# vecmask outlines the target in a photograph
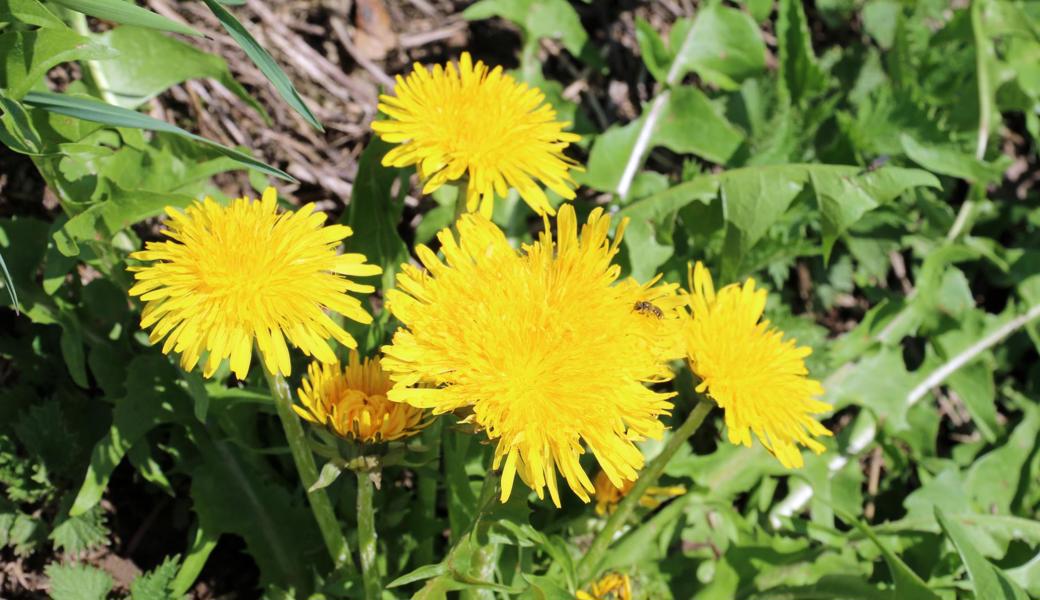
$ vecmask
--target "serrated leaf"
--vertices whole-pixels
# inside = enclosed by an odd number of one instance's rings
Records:
[[[214,0],[203,0],[220,22],[223,27],[250,59],[260,70],[287,104],[319,132],[324,130],[322,125],[306,105],[289,78],[273,58],[255,39],[235,17],[219,3]]]
[[[131,25],[195,36],[202,36],[199,32],[188,26],[165,17],[135,4],[131,1],[121,0],[51,0],[54,2],[71,10],[83,13],[90,16],[126,25]]]
[[[1006,161],[999,161],[995,163],[986,163],[950,145],[926,144],[919,141],[912,136],[904,133],[900,137],[902,148],[908,157],[916,163],[929,170],[946,175],[984,184],[1000,180],[1007,165]]]
[[[162,563],[149,572],[139,576],[130,585],[130,600],[172,600],[178,597],[174,592],[172,586],[179,567],[179,555],[166,557]]]
[[[578,14],[566,0],[481,0],[464,9],[462,16],[468,20],[479,20],[498,16],[513,22],[523,28],[529,42],[536,42],[543,38],[559,39],[571,54],[577,57],[582,55],[584,47],[588,40],[588,35],[582,24]]]
[[[937,506],[935,510],[935,515],[943,530],[953,543],[967,569],[973,584],[975,598],[990,600],[1028,600],[1028,597],[1020,587],[998,568],[988,561],[976,550],[972,537],[955,520],[951,519]]]
[[[125,127],[165,132],[184,137],[207,146],[249,167],[281,179],[294,182],[294,178],[279,169],[268,165],[242,152],[225,146],[184,130],[171,124],[134,111],[100,102],[91,98],[44,92],[32,92],[26,95],[24,102],[31,106],[52,112],[116,127]]]
[[[77,553],[107,544],[109,531],[105,523],[105,516],[100,506],[95,506],[84,514],[67,517],[57,524],[48,537],[53,541],[56,549],[69,553]]]
[[[811,43],[811,37],[802,3],[798,0],[780,0],[778,10],[777,35],[780,58],[780,71],[779,78],[782,90],[790,99],[792,103],[797,104],[820,93],[826,87],[826,76],[817,62]]]
[[[46,567],[45,572],[50,580],[50,597],[54,600],[104,600],[113,586],[112,578],[105,572],[87,565],[65,565],[51,564]]]

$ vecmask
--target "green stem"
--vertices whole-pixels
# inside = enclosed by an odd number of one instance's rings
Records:
[[[646,467],[630,491],[622,500],[608,519],[602,530],[598,533],[589,549],[579,564],[578,573],[580,581],[586,583],[594,577],[615,535],[628,520],[644,493],[658,481],[668,463],[675,454],[698,429],[714,406],[714,402],[702,397],[693,409],[685,421],[671,436],[660,453]]]
[[[418,481],[418,490],[419,510],[424,523],[432,523],[436,522],[436,516],[438,483],[440,471],[436,469],[430,469],[429,472],[421,472]],[[443,419],[438,419],[429,426],[423,436],[424,442],[429,444],[434,457],[431,462],[434,466],[439,466],[441,457],[441,431]],[[425,535],[418,543],[415,553],[415,563],[421,565],[425,565],[434,562],[434,535]]]
[[[282,376],[269,373],[265,367],[264,372],[299,475],[304,488],[309,490],[318,478],[318,473],[312,452],[308,446],[304,430],[297,416],[292,409],[292,396],[290,388]],[[348,545],[337,520],[330,500],[324,488],[307,492],[308,500],[326,546],[335,568],[344,568],[349,572],[356,570]]]
[[[472,555],[470,565],[470,573],[477,581],[492,581],[500,550],[499,544],[489,543],[478,548]],[[474,520],[473,528],[474,530],[486,512],[496,501],[499,494],[500,484],[500,477],[498,473],[489,470],[481,489],[480,510]],[[492,600],[496,597],[493,591],[485,589],[465,589],[460,592],[460,600]]]
[[[382,586],[378,569],[376,534],[373,503],[374,487],[372,476],[378,473],[378,467],[374,470],[356,470],[357,480],[357,506],[358,540],[363,583],[366,600],[378,600],[382,593]]]

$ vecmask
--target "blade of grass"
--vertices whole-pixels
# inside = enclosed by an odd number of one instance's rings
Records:
[[[203,0],[221,23],[224,28],[271,83],[287,104],[303,117],[310,124],[319,131],[324,131],[323,127],[315,116],[305,104],[288,77],[273,58],[255,39],[235,17],[216,0]]]
[[[20,314],[17,295],[13,281],[2,255],[0,255],[0,269],[2,269],[5,285],[11,298],[16,314]]]
[[[296,181],[292,176],[245,153],[222,145],[187,131],[169,123],[151,117],[135,111],[112,105],[89,98],[46,92],[30,92],[25,96],[23,103],[34,107],[84,120],[101,123],[111,126],[135,128],[174,134],[208,146],[248,167],[269,175],[291,182]]]
[[[189,26],[182,24],[125,0],[54,0],[55,3],[71,10],[101,19],[123,24],[179,33],[192,36],[202,36],[199,32]]]

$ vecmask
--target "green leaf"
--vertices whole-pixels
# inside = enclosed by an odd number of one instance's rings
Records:
[[[295,182],[294,178],[279,169],[270,166],[240,151],[232,149],[189,132],[171,124],[134,111],[100,102],[91,98],[41,92],[31,92],[25,96],[25,104],[59,114],[116,127],[125,127],[158,131],[181,136],[205,145],[242,164],[261,172],[288,181]]]
[[[169,19],[147,9],[138,6],[131,1],[121,0],[52,0],[53,2],[71,10],[79,12],[101,19],[123,24],[179,33],[192,36],[202,36],[199,32],[188,26]]]
[[[36,0],[0,0],[0,27],[4,27],[13,23],[19,22],[40,27],[53,27],[61,29],[68,28],[64,23],[41,3]]]
[[[927,145],[920,142],[908,134],[904,134],[899,137],[903,150],[909,158],[926,169],[942,174],[984,184],[1000,180],[1007,165],[1003,160],[996,163],[986,163],[949,145]]]
[[[943,530],[953,543],[967,569],[973,584],[975,598],[990,600],[1028,600],[1028,597],[1020,587],[1004,573],[987,560],[976,550],[972,537],[956,521],[949,518],[939,507],[935,507],[935,515]]]
[[[50,597],[54,600],[104,600],[113,586],[113,581],[108,574],[94,567],[86,565],[69,565],[49,564],[44,571],[50,580]]]
[[[466,8],[461,15],[468,20],[479,20],[498,16],[513,22],[523,29],[528,43],[534,43],[543,38],[559,39],[568,51],[576,57],[581,56],[588,39],[588,35],[582,24],[578,14],[567,0],[481,0]]]
[[[353,235],[345,241],[348,251],[363,253],[370,262],[382,268],[381,290],[393,289],[395,276],[401,265],[409,260],[408,248],[397,231],[403,208],[402,200],[393,196],[392,187],[401,170],[381,165],[382,158],[392,146],[374,136],[358,159],[358,170],[345,219],[346,224],[353,229]]]
[[[880,551],[888,567],[894,583],[894,598],[913,598],[917,600],[939,600],[939,596],[928,587],[915,572],[882,542],[870,527],[858,519],[839,510],[834,511],[844,520],[871,540]]]
[[[826,76],[818,64],[811,45],[811,38],[805,14],[800,0],[780,0],[778,9],[777,34],[780,58],[780,83],[782,92],[795,104],[819,94],[825,89],[827,82]]]
[[[187,410],[189,402],[184,393],[176,384],[177,373],[164,357],[154,354],[145,354],[135,358],[128,367],[127,396],[116,401],[112,424],[108,432],[94,447],[84,480],[69,512],[73,516],[84,514],[98,503],[114,470],[133,445],[151,429],[160,423],[172,420]]]
[[[702,7],[692,21],[680,20],[674,25],[670,35],[671,49],[675,56],[674,60],[667,73],[667,84],[676,84],[689,72],[696,72],[702,79],[725,89],[736,89],[741,81],[759,74],[764,70],[766,50],[759,27],[749,15],[739,10],[714,2]]]
[[[292,586],[299,590],[306,589],[307,574],[313,567],[314,553],[323,551],[320,536],[310,512],[294,503],[289,493],[270,478],[255,456],[243,454],[222,441],[204,442],[202,449],[203,463],[193,472],[191,492],[200,527],[210,535],[229,533],[241,536],[260,569],[261,581]]]
[[[63,316],[61,320],[62,330],[60,345],[65,364],[74,382],[79,386],[86,389],[90,387],[86,370],[86,364],[81,327],[78,321],[74,316]]]
[[[448,565],[444,563],[437,563],[422,566],[417,568],[410,572],[395,579],[388,584],[386,588],[393,588],[424,580],[429,579],[443,575],[448,572]]]
[[[217,18],[228,33],[242,49],[250,59],[260,70],[287,104],[317,130],[323,131],[322,125],[306,105],[286,74],[272,57],[231,13],[215,0],[203,0]]]
[[[170,586],[172,594],[175,598],[182,598],[194,584],[198,576],[216,545],[219,537],[219,533],[212,533],[197,524],[192,537],[193,541],[186,554],[180,568]]]
[[[43,77],[52,67],[65,62],[80,60],[112,58],[116,54],[110,49],[68,29],[47,28],[32,31],[18,30],[9,30],[0,35],[0,88],[7,97],[16,100],[23,98]]]
[[[260,114],[266,116],[264,109],[233,77],[225,60],[213,54],[201,50],[152,29],[125,26],[110,30],[98,36],[98,40],[119,54],[116,58],[98,63],[97,67],[104,75],[104,91],[109,93],[125,108],[134,109],[171,87],[189,79],[210,78],[218,81]]]
[[[105,523],[105,516],[100,506],[96,506],[82,515],[66,517],[51,531],[49,537],[53,542],[56,549],[69,553],[77,553],[106,544],[108,540],[109,531]]]
[[[1034,407],[1029,407],[1024,417],[1012,433],[1005,444],[983,455],[975,460],[965,475],[965,486],[976,505],[982,510],[998,514],[1009,514],[1023,476],[1028,477],[1028,472],[1023,472],[1029,457],[1034,453],[1040,439],[1040,412]]]
[[[174,593],[173,586],[174,579],[177,574],[179,565],[179,556],[169,556],[160,564],[151,571],[136,578],[130,586],[130,600],[171,600],[180,596]]]
[[[743,134],[729,122],[700,90],[691,86],[679,86],[671,92],[663,113],[652,134],[654,145],[659,145],[681,154],[692,154],[713,162],[723,164],[727,163],[744,140]]]

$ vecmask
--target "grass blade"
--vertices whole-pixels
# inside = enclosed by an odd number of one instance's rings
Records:
[[[218,19],[224,28],[271,83],[279,94],[286,102],[292,108],[317,130],[324,131],[323,127],[315,116],[305,104],[285,72],[279,66],[273,58],[255,39],[235,17],[216,0],[203,0]]]
[[[281,170],[266,164],[245,153],[222,145],[187,131],[176,126],[141,113],[95,100],[90,98],[45,92],[31,92],[24,97],[25,104],[48,111],[84,120],[102,123],[110,126],[136,128],[175,134],[208,146],[248,167],[272,176],[291,182],[296,181],[293,177]]]
[[[20,314],[19,308],[19,304],[13,280],[10,274],[2,255],[0,255],[0,269],[3,273],[4,282],[12,301],[16,314]]]
[[[137,26],[195,36],[202,36],[199,32],[188,26],[177,22],[125,0],[54,0],[55,3],[74,11],[98,18],[116,22],[121,24]]]

